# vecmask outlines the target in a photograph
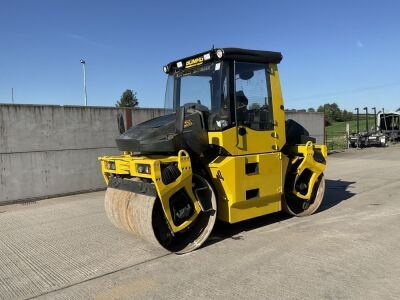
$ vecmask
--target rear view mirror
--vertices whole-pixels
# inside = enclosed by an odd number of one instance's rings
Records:
[[[239,74],[239,78],[242,80],[247,80],[251,79],[254,75],[254,72],[252,71],[246,71],[248,72],[243,72]]]
[[[126,131],[125,128],[125,124],[123,116],[124,115],[120,112],[119,111],[117,117],[118,127],[119,133],[122,134]]]

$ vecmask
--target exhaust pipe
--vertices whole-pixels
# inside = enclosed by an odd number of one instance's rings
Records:
[[[175,128],[177,134],[179,134],[183,133],[184,125],[185,113],[185,109],[183,106],[179,106],[176,111]]]

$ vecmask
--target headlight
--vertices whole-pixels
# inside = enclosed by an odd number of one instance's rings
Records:
[[[116,168],[115,162],[113,161],[107,161],[106,164],[106,168],[109,170],[115,170]]]
[[[143,174],[149,174],[151,173],[151,169],[149,164],[137,164],[137,172]]]
[[[163,71],[166,73],[168,73],[169,69],[169,66],[168,65],[163,67]]]
[[[223,50],[222,49],[218,49],[216,52],[216,54],[218,58],[222,58],[223,54]]]

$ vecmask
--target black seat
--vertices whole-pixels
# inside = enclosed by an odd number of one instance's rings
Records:
[[[248,121],[247,108],[248,102],[249,102],[243,91],[237,91],[235,97],[236,95],[236,99],[237,117],[237,122],[243,124]]]
[[[236,97],[237,107],[241,107],[243,106],[247,107],[248,103],[249,102],[247,97],[245,95],[243,91],[237,91],[236,93]]]

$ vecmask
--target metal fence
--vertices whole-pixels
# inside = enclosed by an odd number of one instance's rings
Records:
[[[338,150],[347,149],[348,147],[348,140],[347,133],[345,132],[341,133],[334,133],[326,134],[325,141],[326,147],[327,145],[328,150]]]

